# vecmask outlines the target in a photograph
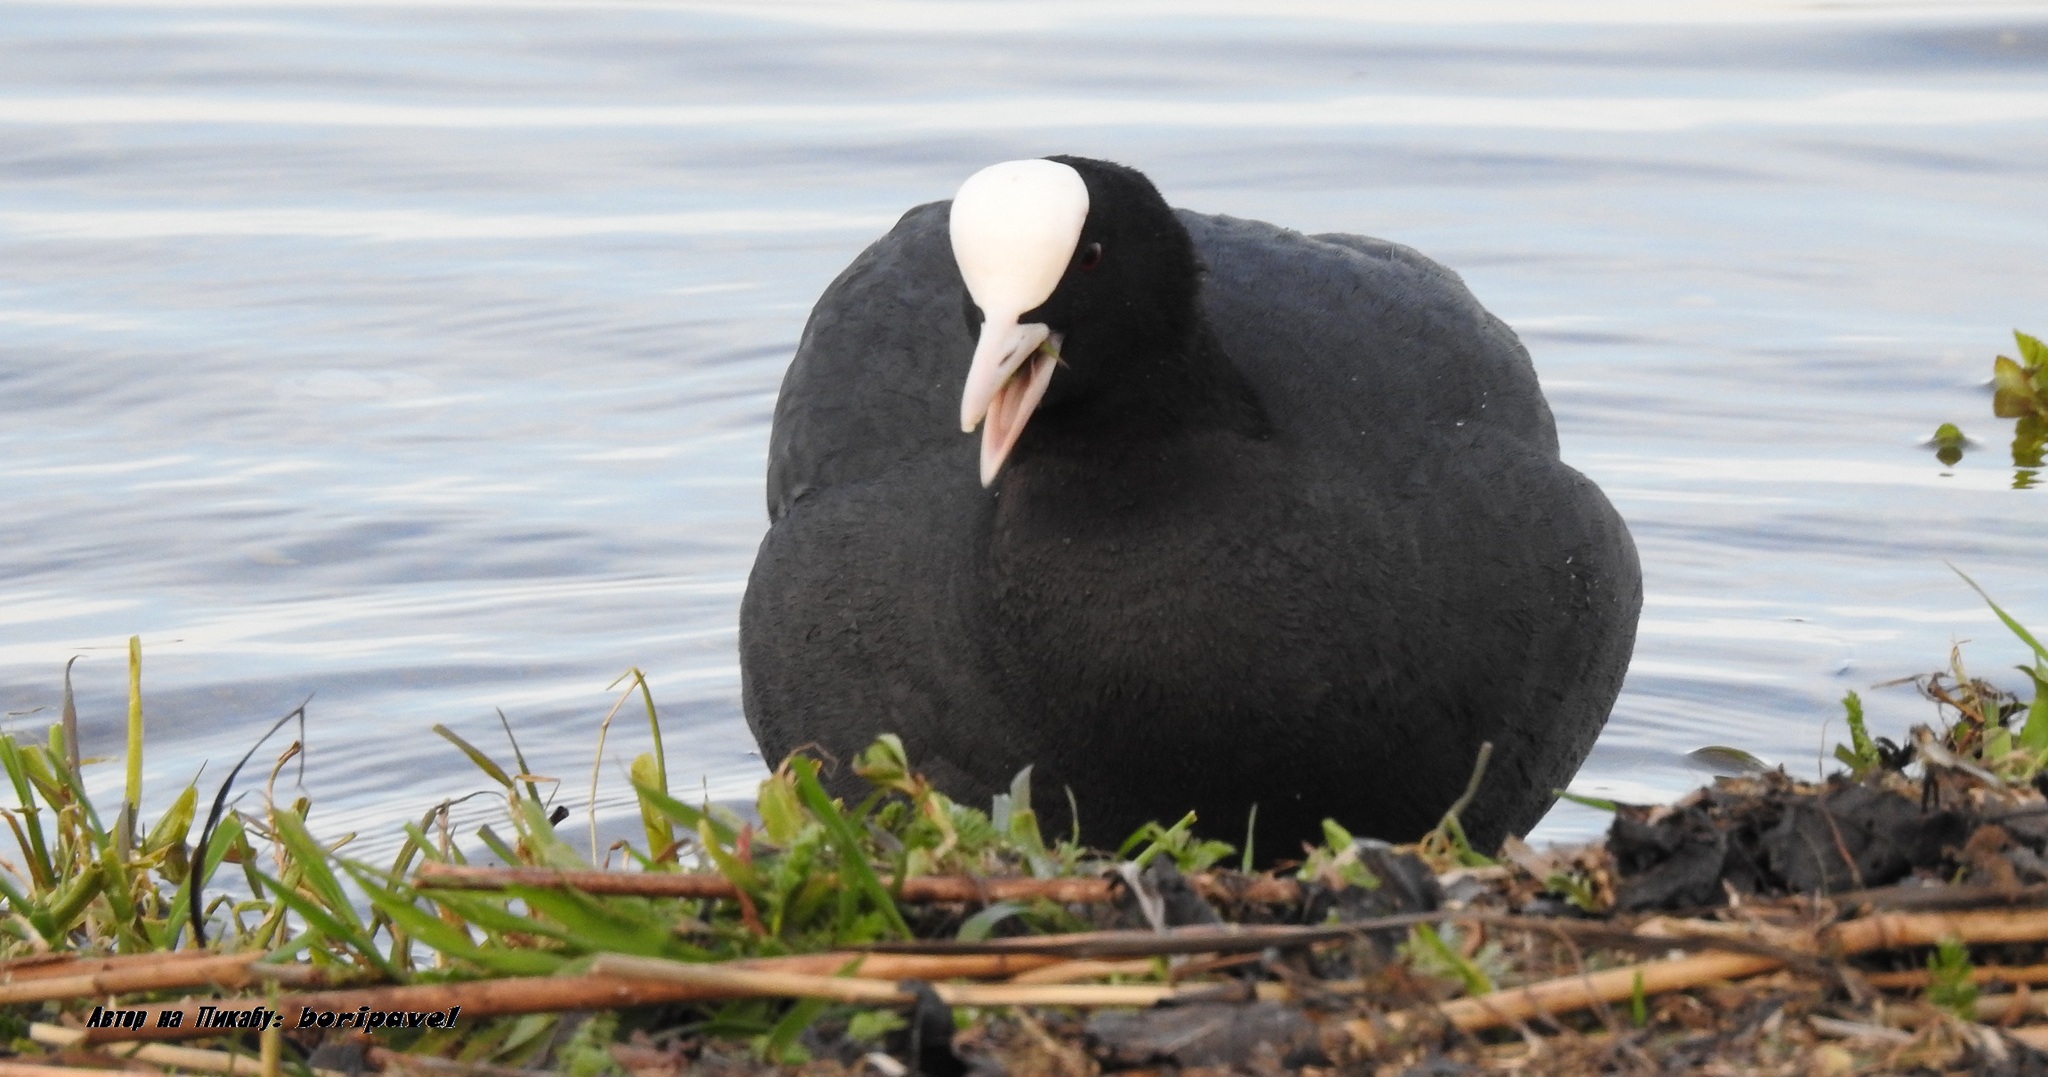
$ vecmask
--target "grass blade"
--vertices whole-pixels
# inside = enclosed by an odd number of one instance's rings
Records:
[[[431,727],[433,731],[452,743],[491,778],[508,789],[516,791],[516,783],[503,769],[485,754],[470,744],[445,726],[437,723]]]
[[[817,779],[818,762],[800,755],[789,762],[797,779],[799,796],[814,816],[818,818],[839,851],[841,875],[867,896],[898,938],[908,938],[912,934],[897,908],[893,897],[875,874],[860,840],[851,823],[832,801]]]
[[[306,921],[310,932],[346,945],[392,982],[404,982],[404,975],[380,953],[370,940],[302,893],[265,874],[257,872],[273,889],[278,900]],[[302,938],[294,941],[302,946],[319,941]],[[346,915],[353,921],[354,915],[352,908]]]
[[[2048,649],[2014,618],[2005,611],[1969,576],[1951,564],[1950,566],[1971,588],[1975,590],[2012,633],[2029,646],[2041,662],[2048,662]]]

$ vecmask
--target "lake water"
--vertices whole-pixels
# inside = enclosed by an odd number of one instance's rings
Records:
[[[143,637],[153,804],[206,765],[208,790],[264,726],[311,695],[307,787],[321,832],[387,846],[396,821],[489,783],[428,727],[442,722],[503,757],[498,708],[580,818],[596,764],[607,812],[624,803],[624,763],[649,744],[644,714],[624,711],[598,764],[596,733],[629,666],[645,669],[660,705],[675,786],[742,800],[763,771],[739,712],[735,609],[764,520],[763,455],[773,396],[812,299],[895,216],[994,160],[1071,151],[1141,166],[1176,205],[1400,240],[1453,267],[1528,343],[1558,418],[1566,459],[1601,483],[1634,528],[1648,588],[1635,664],[1609,727],[1574,789],[1632,799],[1670,798],[1704,779],[1684,753],[1726,743],[1808,775],[1841,730],[1839,697],[1861,690],[1877,732],[1897,734],[1934,713],[1910,688],[1872,686],[1939,666],[1959,639],[1973,670],[2016,689],[2021,651],[1946,563],[1970,573],[2023,620],[2048,628],[2048,491],[2017,489],[1986,381],[2014,326],[2048,334],[2048,5],[1922,3],[1404,4],[407,2],[0,2],[0,706],[15,730],[53,721],[71,655],[88,755],[120,753],[127,636]],[[1984,443],[1950,469],[1921,444],[1945,420]],[[1538,839],[1591,835],[1600,814],[1566,806]],[[110,800],[122,776],[111,760],[88,769]]]

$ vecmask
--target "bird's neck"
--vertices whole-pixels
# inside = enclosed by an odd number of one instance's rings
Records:
[[[1198,319],[1186,338],[1158,345],[1134,347],[1103,361],[1114,364],[1114,374],[1031,417],[1018,448],[1020,458],[1046,452],[1100,453],[1119,445],[1155,447],[1183,436],[1225,432],[1259,440],[1267,436],[1270,425],[1257,395],[1206,324]]]

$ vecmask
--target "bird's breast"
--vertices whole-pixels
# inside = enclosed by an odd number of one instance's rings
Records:
[[[1269,712],[1312,705],[1329,691],[1333,665],[1345,661],[1320,642],[1318,623],[1356,601],[1368,585],[1350,559],[1330,560],[1334,521],[1319,521],[1292,484],[1257,473],[1262,462],[1238,452],[1186,452],[1164,468],[1139,466],[1114,474],[1096,466],[1021,468],[995,497],[977,564],[984,583],[972,598],[984,606],[962,621],[982,626],[995,661],[1019,679],[1043,686],[1045,708],[1086,713]]]

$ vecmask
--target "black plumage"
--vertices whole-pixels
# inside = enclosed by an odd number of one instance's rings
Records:
[[[1492,763],[1464,824],[1482,846],[1533,826],[1588,752],[1623,681],[1640,607],[1640,572],[1627,528],[1595,485],[1559,460],[1553,420],[1523,346],[1447,269],[1400,245],[1352,235],[1307,236],[1259,222],[1171,210],[1138,172],[1105,163],[1060,157],[1087,182],[1087,217],[1066,275],[1031,317],[1061,335],[1061,365],[991,486],[977,480],[978,437],[960,432],[961,391],[979,317],[947,242],[948,203],[916,207],[837,278],[818,301],[781,389],[771,437],[767,489],[770,522],[743,603],[740,637],[746,716],[769,761],[807,744],[847,760],[881,731],[900,733],[914,762],[956,798],[983,804],[1030,763],[1040,812],[1060,821],[1071,788],[1084,837],[1113,845],[1143,822],[1197,810],[1204,834],[1235,839],[1256,803],[1261,855],[1287,855],[1328,816],[1358,832],[1403,841],[1427,831],[1464,788],[1482,741],[1495,743]]]

